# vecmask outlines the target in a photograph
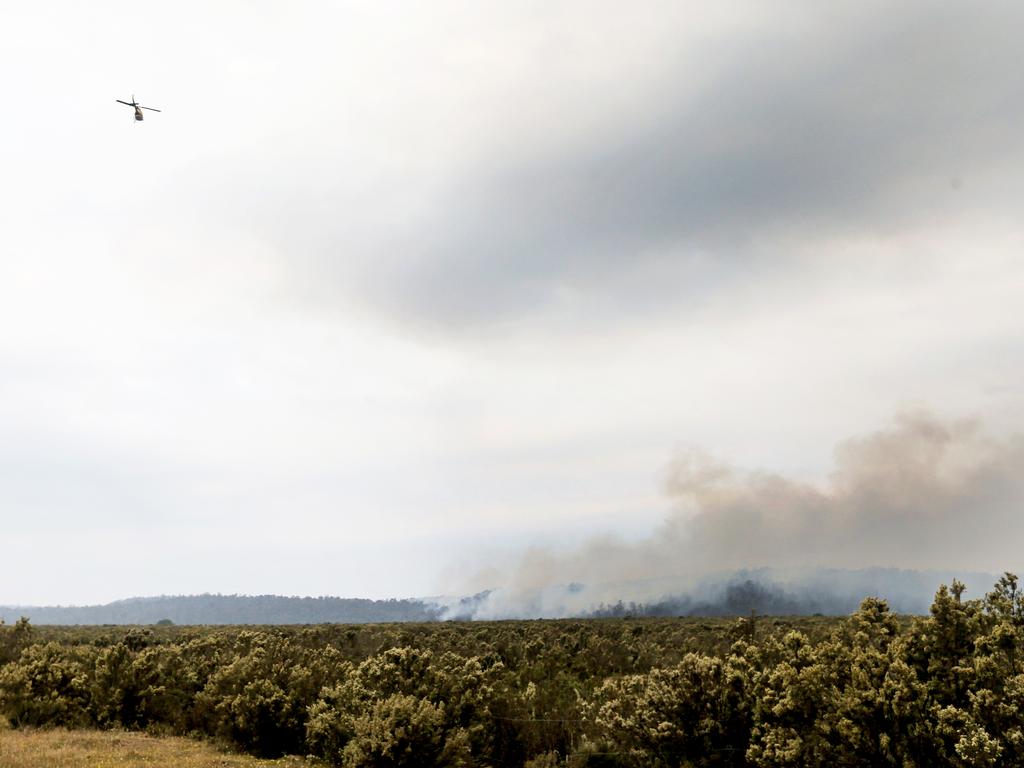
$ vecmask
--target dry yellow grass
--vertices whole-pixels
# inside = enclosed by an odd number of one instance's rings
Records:
[[[118,731],[6,730],[0,727],[0,768],[300,768],[308,768],[316,764],[299,757],[267,760],[223,752],[209,744],[179,737],[156,737],[139,733]]]

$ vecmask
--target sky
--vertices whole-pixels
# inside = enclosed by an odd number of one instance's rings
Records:
[[[0,132],[0,604],[87,604],[140,595],[219,593],[409,597],[550,579],[607,579],[764,564],[1020,569],[1024,462],[1024,265],[1024,92],[1018,38],[1024,7],[1012,2],[578,2],[73,2],[0,3],[0,66],[6,73]],[[158,108],[138,124],[116,98]]]

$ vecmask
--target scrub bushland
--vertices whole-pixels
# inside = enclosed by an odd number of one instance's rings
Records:
[[[581,766],[678,768],[684,766],[1024,766],[1024,599],[1015,576],[1006,573],[983,599],[966,599],[960,583],[940,587],[927,617],[896,617],[883,600],[868,598],[847,618],[629,619],[268,627],[31,627],[26,621],[0,628],[0,712],[14,729],[59,727],[199,736],[218,740],[261,759],[300,754],[337,766]]]

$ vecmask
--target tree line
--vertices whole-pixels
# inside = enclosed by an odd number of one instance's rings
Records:
[[[273,595],[237,595],[204,594],[198,595],[131,598],[101,605],[77,606],[0,607],[0,621],[12,622],[25,615],[35,624],[154,624],[161,620],[181,624],[296,624],[333,622],[358,623],[411,621],[420,622],[436,620],[442,612],[441,608],[421,600],[409,599],[374,600],[355,598],[323,597],[292,597]]]
[[[25,620],[0,628],[0,711],[13,727],[48,726],[124,728],[215,737],[255,755],[304,754],[337,766],[652,766],[659,768],[690,766],[1024,766],[1024,600],[1015,575],[1007,574],[981,599],[966,599],[960,582],[939,588],[927,617],[895,616],[883,600],[868,598],[846,618],[624,619],[275,627],[35,627]]]

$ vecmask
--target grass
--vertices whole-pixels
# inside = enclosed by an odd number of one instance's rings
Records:
[[[288,757],[277,760],[267,760],[225,752],[210,744],[180,737],[158,737],[136,732],[50,729],[44,730],[29,729],[7,730],[0,728],[0,768],[301,768],[320,764],[297,757]]]

